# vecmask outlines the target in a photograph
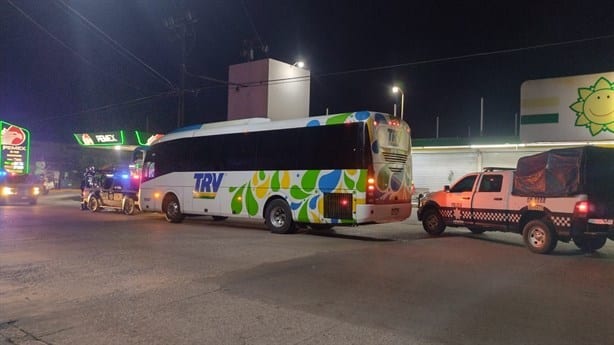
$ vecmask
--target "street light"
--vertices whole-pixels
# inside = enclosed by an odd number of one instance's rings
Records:
[[[395,93],[400,93],[401,95],[401,107],[400,112],[401,118],[403,121],[404,109],[404,94],[402,90],[402,89],[397,86],[393,86],[392,88],[392,92]]]
[[[295,66],[299,68],[304,68],[305,64],[303,61],[298,61],[292,65]]]

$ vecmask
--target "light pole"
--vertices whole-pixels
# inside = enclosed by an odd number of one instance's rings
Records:
[[[404,109],[404,94],[402,90],[402,89],[397,86],[393,86],[392,88],[392,92],[395,93],[400,93],[401,95],[401,101],[400,112],[401,118],[403,121]]]

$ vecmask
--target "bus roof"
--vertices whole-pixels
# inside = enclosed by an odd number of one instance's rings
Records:
[[[253,118],[207,123],[200,125],[194,125],[181,128],[174,130],[160,138],[156,143],[169,141],[187,137],[202,136],[248,132],[290,128],[296,128],[358,122],[364,122],[373,116],[380,116],[387,119],[391,116],[383,113],[368,111],[360,111],[358,112],[352,112],[294,119],[273,121],[267,118]]]

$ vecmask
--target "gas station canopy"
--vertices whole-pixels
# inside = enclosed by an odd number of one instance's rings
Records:
[[[97,148],[115,149],[118,150],[131,151],[140,146],[148,146],[163,135],[161,134],[153,134],[140,131],[132,131],[119,130],[115,131],[78,133],[73,134],[78,143],[82,146]]]

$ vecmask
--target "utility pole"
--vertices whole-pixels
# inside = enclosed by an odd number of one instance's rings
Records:
[[[480,102],[480,136],[483,136],[484,132],[484,99],[485,98],[481,97]]]
[[[178,128],[183,126],[185,121],[185,76],[186,68],[187,46],[186,42],[188,38],[194,39],[195,34],[193,26],[198,21],[189,10],[181,9],[181,13],[175,16],[167,17],[164,21],[165,26],[173,33],[173,40],[180,40],[180,52],[181,60],[179,68],[179,87],[177,91],[178,100],[177,115],[177,126]]]

